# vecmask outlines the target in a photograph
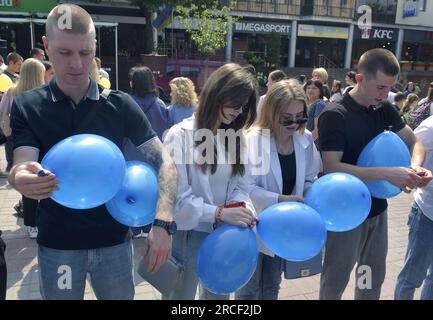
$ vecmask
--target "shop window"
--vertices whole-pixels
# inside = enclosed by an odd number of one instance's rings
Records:
[[[200,72],[200,67],[196,66],[181,66],[180,69],[180,74],[181,76],[190,77],[198,77],[198,76]]]
[[[418,7],[420,11],[424,11],[424,12],[426,11],[427,1],[428,0],[419,0],[419,7]]]
[[[173,65],[167,65],[166,70],[166,75],[169,77],[174,77],[175,75],[175,66]]]

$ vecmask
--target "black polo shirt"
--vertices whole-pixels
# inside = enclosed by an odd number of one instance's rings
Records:
[[[11,114],[11,123],[14,148],[25,146],[40,149],[39,162],[54,144],[72,135],[85,133],[100,135],[110,140],[122,149],[122,139],[128,137],[137,146],[143,144],[156,136],[143,112],[133,100],[127,94],[120,91],[112,91],[107,99],[100,96],[103,88],[97,85],[95,81],[91,81],[88,91],[82,101],[77,105],[59,89],[54,78],[49,84],[26,92],[14,98]],[[121,224],[112,218],[104,205],[92,209],[82,210],[70,209],[59,204],[50,199],[45,199],[40,202],[37,213],[37,224],[39,231],[37,240],[40,245],[56,249],[70,250],[75,249],[89,249],[105,247],[120,244],[130,238],[128,227]],[[80,124],[87,113],[101,102],[96,113],[87,124]]]
[[[320,151],[337,151],[344,152],[341,161],[349,164],[356,165],[358,157],[363,149],[371,140],[390,126],[392,126],[392,131],[397,132],[404,128],[404,125],[399,114],[389,101],[384,101],[377,106],[367,108],[359,104],[347,93],[339,102],[330,103],[324,110],[320,116],[318,126],[320,141]],[[382,212],[387,208],[387,201],[383,199],[379,199],[372,197],[372,206],[368,218],[376,216]]]

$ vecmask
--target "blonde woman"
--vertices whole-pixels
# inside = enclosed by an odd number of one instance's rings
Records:
[[[37,59],[30,58],[24,61],[21,67],[20,78],[17,83],[16,86],[8,90],[4,95],[0,103],[0,109],[2,121],[3,122],[2,127],[5,135],[9,138],[11,137],[10,116],[10,112],[12,105],[13,98],[23,92],[40,86],[45,83],[44,79],[45,69],[44,65]],[[9,171],[13,163],[13,156],[12,143],[11,139],[9,139],[5,146],[6,154],[6,158],[8,163],[6,171]]]
[[[330,92],[329,88],[327,84],[328,78],[328,74],[325,68],[314,68],[312,72],[312,79],[315,80],[320,80],[323,84],[323,97],[325,97],[327,101],[328,100],[329,100],[331,95]]]
[[[185,77],[178,77],[171,80],[169,84],[171,91],[170,95],[171,97],[171,104],[168,108],[168,119],[171,125],[177,124],[183,120],[192,116],[196,109],[198,101],[193,82],[189,78]]]
[[[404,103],[400,113],[403,121],[406,124],[408,124],[409,120],[410,113],[415,109],[418,103],[419,99],[419,98],[415,93],[411,93],[407,96],[407,100]]]
[[[297,201],[302,202],[304,196],[321,170],[321,160],[312,138],[312,133],[306,130],[307,118],[307,98],[302,87],[297,80],[291,79],[275,83],[267,94],[257,124],[249,130],[247,136],[251,173],[249,177],[250,197],[258,215],[268,207],[280,202],[291,201]],[[285,266],[285,261],[262,246],[260,252],[256,269],[254,274],[248,283],[236,293],[236,299],[241,300],[278,300],[282,272],[281,265]],[[268,163],[268,168],[264,167],[260,170],[253,165],[257,163],[257,151],[260,145],[270,145],[267,151],[264,147],[261,164]],[[265,143],[266,139],[270,139],[270,143]]]
[[[0,103],[0,111],[3,119],[6,123],[4,132],[8,139],[5,145],[6,158],[8,163],[6,171],[8,171],[12,168],[13,162],[13,146],[11,134],[10,119],[10,115],[13,99],[16,96],[26,91],[36,88],[45,84],[44,76],[45,74],[45,67],[38,59],[30,58],[23,62],[20,72],[20,77],[16,86],[8,90],[3,97]],[[27,198],[23,196],[22,201],[17,204],[14,208],[19,214],[22,213],[24,217],[24,225],[28,227],[28,231],[30,238],[37,238],[36,215],[36,209],[38,201]]]

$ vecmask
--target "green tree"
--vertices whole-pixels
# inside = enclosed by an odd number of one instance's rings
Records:
[[[187,6],[191,5],[193,1],[195,4],[204,5],[208,3],[213,2],[212,0],[154,0],[128,0],[131,4],[139,6],[142,11],[144,16],[146,20],[145,30],[146,52],[143,53],[150,53],[155,50],[153,41],[152,28],[152,13],[156,12],[165,5],[171,5],[178,6],[176,5]]]
[[[191,36],[191,38],[196,45],[199,52],[204,56],[205,64],[205,80],[208,76],[208,65],[209,57],[215,54],[216,51],[225,47],[226,45],[226,36],[230,27],[240,18],[238,17],[230,15],[231,8],[224,6],[220,7],[217,1],[211,1],[211,3],[203,4],[196,4],[195,0],[193,5],[191,4],[190,8],[186,9],[182,6],[177,6],[176,11],[177,15],[184,25],[186,30]]]
[[[278,66],[280,65],[281,47],[281,35],[277,33],[274,32],[268,35],[268,41],[266,58],[268,62],[272,65]]]

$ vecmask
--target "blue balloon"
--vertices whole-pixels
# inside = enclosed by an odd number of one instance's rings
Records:
[[[125,173],[125,161],[121,151],[113,142],[101,136],[90,134],[82,134],[72,136],[62,140],[53,146],[44,157],[41,163],[42,167],[54,173],[60,181],[59,184],[60,190],[55,191],[51,197],[55,201],[63,206],[75,209],[87,209],[99,206],[107,202],[117,193],[121,186]]]
[[[251,278],[256,268],[258,255],[258,245],[255,234],[250,228],[246,228],[230,225],[222,225],[206,237],[201,246],[198,253],[196,263],[196,271],[199,279],[203,286],[215,294],[229,294],[244,286]]]
[[[371,195],[366,185],[361,180],[354,176],[346,173],[339,173],[334,173],[328,174],[315,181],[308,193],[305,199],[305,204],[316,210],[325,222],[327,230],[341,232],[351,230],[360,225],[367,217],[371,208]]]
[[[398,135],[391,131],[385,131],[377,136],[366,145],[358,158],[357,165],[363,167],[410,167],[411,161],[411,157],[407,145],[402,141]],[[396,196],[401,192],[400,188],[385,180],[380,180],[366,183],[372,196],[377,198],[384,199],[390,198]]]
[[[261,213],[257,226],[257,231],[259,236],[266,247],[279,256],[287,260],[296,261],[302,261],[307,260],[317,255],[321,250],[325,242],[327,233],[325,223],[318,213],[313,209],[303,203],[293,202],[283,202],[270,206]]]
[[[156,211],[158,196],[158,176],[156,171],[151,166],[146,163],[137,161],[130,161],[126,163],[126,174],[122,186],[119,191],[106,205],[109,212],[117,221],[125,225],[133,227],[137,227],[146,225],[154,221]]]

